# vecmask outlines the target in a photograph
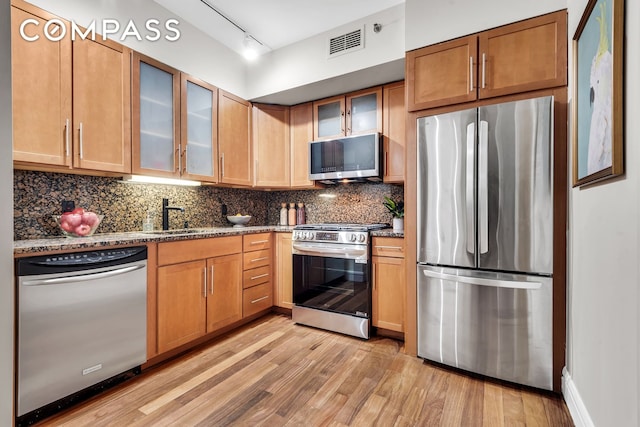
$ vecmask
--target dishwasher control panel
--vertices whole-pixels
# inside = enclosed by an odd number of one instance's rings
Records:
[[[123,248],[98,250],[91,251],[53,254],[18,259],[16,265],[16,275],[19,276],[40,274],[55,273],[66,271],[85,270],[91,268],[114,265],[147,259],[147,250],[146,246],[139,246]]]

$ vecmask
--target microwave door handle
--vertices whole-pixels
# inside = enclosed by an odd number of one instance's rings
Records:
[[[475,148],[475,123],[469,123],[467,127],[466,156],[466,169],[465,192],[466,221],[467,239],[467,252],[474,254],[475,252],[475,225],[474,192]]]

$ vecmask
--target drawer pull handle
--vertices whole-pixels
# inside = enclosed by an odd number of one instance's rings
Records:
[[[252,300],[251,303],[252,304],[259,302],[268,298],[269,298],[269,295],[265,295],[267,296],[264,296],[255,300]]]
[[[270,274],[266,273],[264,274],[263,274],[255,276],[251,276],[250,279],[251,280],[253,280],[268,276]]]
[[[258,258],[250,260],[250,262],[257,262],[269,259],[269,257],[260,257],[262,258]]]
[[[268,243],[268,240],[261,240],[257,241],[254,241],[250,242],[250,245],[255,245],[259,244]]]
[[[386,246],[382,245],[380,246],[376,245],[375,248],[384,249],[396,250],[400,250],[404,249],[402,247],[394,246]]]

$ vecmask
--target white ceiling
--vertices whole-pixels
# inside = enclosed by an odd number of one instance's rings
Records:
[[[402,3],[405,0],[204,0],[264,45],[263,51],[274,50],[327,31]],[[241,54],[244,48],[242,32],[215,12],[201,0],[153,0],[231,49]]]

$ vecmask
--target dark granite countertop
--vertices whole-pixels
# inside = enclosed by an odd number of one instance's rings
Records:
[[[282,226],[252,226],[239,228],[227,227],[190,229],[184,230],[177,230],[146,232],[139,231],[135,232],[113,233],[96,234],[90,237],[71,238],[63,237],[56,237],[52,238],[14,241],[14,255],[36,254],[45,252],[66,251],[124,245],[133,245],[160,242],[226,236],[250,234],[265,232],[291,232],[294,227]]]

